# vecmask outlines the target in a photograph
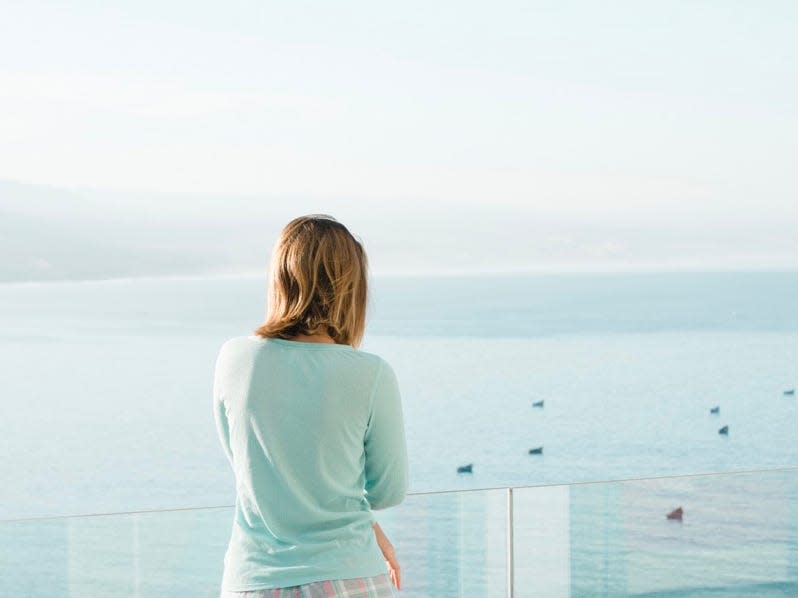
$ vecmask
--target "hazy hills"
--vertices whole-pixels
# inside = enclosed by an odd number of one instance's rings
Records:
[[[169,213],[160,213],[152,204],[141,210],[128,203],[118,202],[89,193],[0,181],[0,281],[86,279],[147,275],[192,274],[231,267],[230,257],[209,239],[203,239],[203,229],[189,229]]]
[[[316,212],[332,213],[365,242],[373,271],[414,273],[594,269],[721,269],[798,268],[798,242],[794,233],[798,219],[793,211],[776,214],[741,214],[698,206],[621,211],[598,208],[590,212],[558,212],[493,201],[470,203],[395,199],[370,202],[362,200],[185,194],[162,194],[59,188],[0,180],[0,282],[248,272],[265,272],[273,243],[281,227],[295,215]]]

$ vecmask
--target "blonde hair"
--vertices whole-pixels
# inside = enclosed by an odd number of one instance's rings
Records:
[[[273,250],[269,272],[269,310],[265,322],[253,332],[258,336],[286,339],[298,334],[311,335],[325,331],[336,343],[358,346],[365,332],[367,297],[367,258],[362,245],[343,224],[325,213],[297,217],[285,226]]]

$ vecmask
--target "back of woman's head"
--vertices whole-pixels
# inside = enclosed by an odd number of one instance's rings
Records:
[[[362,245],[345,226],[329,215],[318,214],[298,217],[287,224],[280,235],[272,255],[269,276],[269,309],[265,323],[255,330],[255,334],[263,337],[290,338],[298,334],[310,335],[326,332],[336,343],[357,346],[362,339],[365,329],[367,298],[367,258]]]

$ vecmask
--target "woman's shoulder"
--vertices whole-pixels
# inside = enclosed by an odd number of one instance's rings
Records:
[[[258,337],[251,335],[239,335],[225,338],[221,343],[217,352],[217,360],[220,362],[227,362],[236,361],[246,355],[252,355],[257,348],[258,344],[263,344],[263,340],[257,341]]]
[[[381,356],[375,353],[354,348],[350,345],[346,345],[318,342],[296,341],[292,339],[265,337],[255,334],[232,336],[223,341],[222,346],[242,344],[249,346],[262,346],[265,344],[274,344],[283,347],[287,347],[318,350],[341,350],[341,353],[356,355],[365,360],[371,360],[376,362],[385,361]]]
[[[390,367],[387,361],[379,354],[350,347],[337,346],[333,347],[323,344],[299,343],[303,349],[325,350],[325,355],[337,355],[344,359],[361,363],[365,366],[369,365],[374,368]],[[282,348],[286,347],[286,341],[280,340],[271,343],[269,338],[251,334],[249,335],[240,335],[226,338],[221,344],[219,353],[251,350],[270,345]]]
[[[368,362],[371,373],[379,378],[383,378],[387,375],[390,379],[396,377],[395,371],[389,362],[381,356],[375,353],[357,350],[355,353],[359,354],[363,359],[363,360]]]
[[[242,345],[246,345],[252,342],[256,337],[249,335],[237,335],[239,336],[228,337],[224,340],[222,342],[220,346],[220,352],[234,347]]]
[[[381,356],[375,353],[370,352],[361,350],[357,350],[352,352],[358,356],[363,360],[371,365],[376,368],[385,367],[385,366],[390,367],[387,361]]]

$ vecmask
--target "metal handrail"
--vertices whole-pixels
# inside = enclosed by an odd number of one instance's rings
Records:
[[[669,475],[659,476],[571,482],[547,483],[524,485],[471,488],[408,492],[407,496],[423,496],[447,494],[498,491],[504,491],[508,493],[508,506],[512,506],[512,492],[516,490],[568,486],[600,485],[633,482],[702,477],[713,477],[762,473],[792,471],[798,473],[798,465],[781,467],[726,471]],[[141,514],[234,508],[234,504],[188,507],[180,507],[164,509],[150,509],[131,511],[57,515],[0,519],[0,524],[5,523],[59,519]]]

